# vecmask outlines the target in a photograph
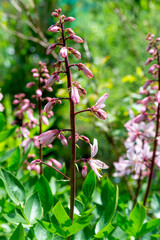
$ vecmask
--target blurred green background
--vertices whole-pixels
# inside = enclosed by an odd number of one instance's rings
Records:
[[[70,41],[67,45],[73,47],[80,51],[82,55],[81,62],[88,66],[92,71],[94,76],[93,79],[88,79],[79,72],[73,70],[72,74],[73,81],[78,81],[87,91],[87,95],[76,108],[77,111],[87,107],[93,106],[99,97],[108,91],[109,96],[106,102],[106,109],[108,116],[106,121],[98,120],[89,113],[80,114],[77,118],[77,133],[87,135],[93,143],[93,138],[97,138],[99,143],[99,151],[96,158],[105,162],[110,166],[109,175],[112,171],[112,165],[113,161],[117,161],[120,155],[125,151],[123,143],[126,136],[126,132],[123,125],[128,119],[128,110],[132,107],[136,112],[136,102],[139,97],[138,92],[139,87],[142,86],[148,76],[147,69],[143,66],[148,54],[146,51],[147,43],[145,39],[148,32],[154,33],[158,38],[160,22],[160,2],[147,0],[123,0],[119,1],[103,0],[65,0],[61,1],[49,0],[0,0],[0,17],[1,21],[0,36],[0,86],[1,90],[4,95],[5,114],[8,127],[13,119],[12,106],[13,95],[21,92],[25,92],[27,97],[31,96],[32,92],[25,87],[26,83],[33,80],[31,72],[32,68],[37,67],[39,61],[46,62],[51,74],[53,70],[51,66],[56,61],[53,55],[46,56],[46,48],[50,43],[54,43],[59,36],[58,33],[53,34],[47,31],[48,27],[56,22],[50,14],[56,8],[62,8],[62,12],[67,16],[72,16],[76,18],[75,22],[67,24],[67,27],[72,27],[76,34],[85,39],[84,44],[77,44]],[[54,124],[48,128],[67,128],[69,125],[68,104],[64,103],[54,108]],[[64,149],[56,139],[52,153],[52,157],[64,162],[68,162],[70,157],[69,148]],[[59,84],[55,84],[53,93],[49,96],[65,96],[66,79],[63,76]],[[88,145],[80,143],[80,149],[77,149],[77,159],[91,155]],[[69,63],[74,63],[76,60],[72,56]],[[58,54],[58,48],[55,52],[55,58]]]

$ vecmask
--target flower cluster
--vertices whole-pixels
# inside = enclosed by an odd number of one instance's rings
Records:
[[[119,176],[123,176],[131,174],[134,179],[142,179],[145,175],[149,176],[153,174],[153,167],[155,163],[159,169],[160,163],[160,153],[158,150],[157,146],[160,145],[159,138],[159,115],[160,93],[160,63],[159,46],[160,38],[155,39],[153,34],[148,34],[146,39],[149,43],[147,50],[151,56],[145,63],[145,65],[152,64],[149,68],[148,73],[152,75],[152,79],[147,80],[142,89],[140,89],[140,93],[143,98],[136,103],[140,105],[140,113],[135,117],[132,111],[130,109],[130,114],[131,120],[126,123],[125,126],[128,132],[128,137],[125,142],[125,146],[127,149],[127,153],[122,157],[120,157],[119,162],[115,162],[114,164],[116,171],[113,175],[116,177]]]

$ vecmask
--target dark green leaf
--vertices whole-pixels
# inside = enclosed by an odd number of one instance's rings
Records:
[[[36,190],[37,190],[45,213],[51,210],[53,203],[53,197],[51,189],[47,180],[42,174],[36,185]]]
[[[3,113],[0,112],[0,131],[2,131],[4,127],[5,123],[5,118],[3,114]]]
[[[160,217],[160,196],[156,193],[155,193],[152,198],[151,201],[151,208],[155,217],[158,218]]]
[[[10,239],[11,240],[25,240],[25,234],[22,224],[20,223],[17,227],[13,234],[12,235]]]
[[[24,212],[27,218],[31,224],[36,223],[36,219],[41,219],[42,215],[42,209],[40,200],[37,192],[33,194],[27,201],[25,205]]]
[[[3,181],[7,192],[9,196],[15,204],[23,203],[25,199],[25,191],[23,186],[16,177],[6,170],[5,169],[1,169],[0,173],[0,177]]]
[[[89,199],[92,195],[95,188],[96,182],[96,177],[94,171],[91,170],[87,176],[83,184],[82,191],[83,189],[83,195],[84,193],[85,197]]]

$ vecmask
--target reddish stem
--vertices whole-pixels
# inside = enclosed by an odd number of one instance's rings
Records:
[[[89,109],[87,109],[75,112],[75,115],[83,112],[90,111],[91,111],[90,107]]]
[[[54,167],[42,161],[39,161],[40,164],[43,164],[55,170],[59,173],[70,181],[70,178],[64,174]]]
[[[38,105],[39,119],[39,136],[42,132],[42,117],[41,113],[42,109],[41,97],[38,97]],[[43,160],[43,148],[42,144],[40,144],[39,149],[39,157],[41,160],[42,162]],[[41,72],[40,75],[38,79],[38,87],[41,91],[42,90],[41,88],[41,84],[40,80],[41,76]],[[42,166],[40,163],[40,174],[44,173],[43,172]]]
[[[70,179],[71,177],[70,184],[71,188],[70,193],[70,217],[73,222],[74,207],[75,199],[75,164],[74,164],[76,157],[76,149],[75,130],[75,107],[73,102],[71,98],[71,92],[70,90],[72,85],[71,72],[70,72],[68,56],[66,57],[65,58],[65,64],[67,76],[67,85],[69,94],[70,108],[70,119],[71,137],[71,151],[70,170]],[[67,48],[66,41],[64,34],[64,30],[62,21],[60,20],[62,32],[62,33],[63,46]]]
[[[144,199],[143,205],[144,205],[145,207],[146,203],[149,193],[151,186],[152,181],[153,173],[155,162],[156,153],[157,145],[157,139],[159,132],[158,134],[159,129],[159,125],[160,111],[160,104],[158,103],[157,109],[156,126],[156,131],[154,141],[153,149],[153,153],[151,162],[150,173],[148,181],[148,183]],[[159,67],[158,74],[158,80],[159,78],[158,83],[159,83],[158,90],[160,90],[160,69]],[[157,50],[158,54],[157,58],[158,64],[160,67],[160,62],[158,49],[155,43],[155,47]]]

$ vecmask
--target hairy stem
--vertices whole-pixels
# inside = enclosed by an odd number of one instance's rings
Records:
[[[71,73],[69,65],[68,55],[66,58],[65,56],[65,63],[67,78],[67,85],[69,94],[70,108],[70,119],[71,137],[71,151],[70,170],[70,187],[71,185],[70,194],[70,217],[73,222],[74,207],[75,199],[75,165],[74,163],[76,159],[76,149],[75,130],[75,107],[73,102],[71,98],[71,88],[72,84]],[[63,46],[67,48],[66,41],[64,34],[64,30],[62,21],[60,20],[62,32],[62,33]]]

